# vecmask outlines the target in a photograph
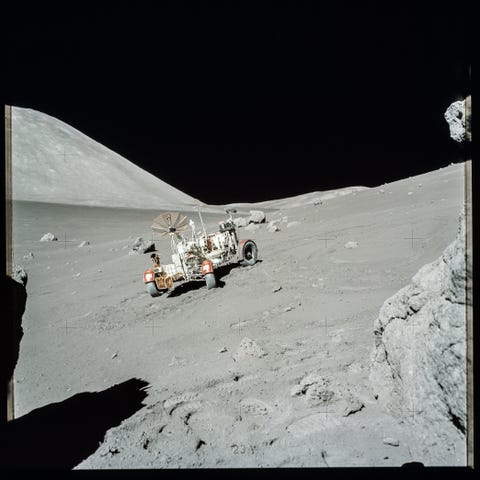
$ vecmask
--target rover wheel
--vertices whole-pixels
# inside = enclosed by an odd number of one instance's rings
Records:
[[[215,275],[214,273],[209,273],[205,275],[206,285],[207,285],[207,289],[211,289],[216,287],[217,285]]]
[[[258,255],[258,252],[256,244],[251,240],[249,240],[244,244],[243,249],[243,258],[240,262],[241,265],[246,266],[254,265],[256,263]]]
[[[152,297],[156,297],[161,296],[162,292],[157,289],[155,282],[150,282],[145,284],[146,288],[148,292]]]

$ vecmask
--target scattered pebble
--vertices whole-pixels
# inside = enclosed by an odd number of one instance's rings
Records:
[[[420,188],[424,185],[421,183],[419,183],[418,186]]]
[[[31,260],[35,257],[34,256],[33,252],[30,252],[22,257],[24,258],[22,259],[27,260]]]
[[[277,286],[273,289],[273,293],[280,292],[278,291],[282,290],[282,286],[279,285]]]
[[[358,246],[358,242],[354,241],[348,241],[344,246],[344,248],[349,249],[357,248]]]
[[[284,312],[288,312],[292,310],[294,308],[291,306],[287,306],[284,310]]]
[[[379,193],[384,194],[385,192],[385,190],[384,189],[380,189],[379,192]]]
[[[223,353],[227,352],[227,347],[223,346],[225,347],[222,347],[219,351],[219,353]]]
[[[409,196],[413,194],[412,190],[411,192],[410,190],[408,193]]]
[[[387,437],[383,439],[383,443],[387,445],[395,446],[395,447],[399,446],[400,443],[398,439],[395,439],[391,437]]]
[[[89,241],[83,241],[77,246],[80,248],[82,248],[91,244],[90,243]]]
[[[118,353],[114,353],[113,355],[112,353],[111,359],[113,359],[117,357],[118,355]]]

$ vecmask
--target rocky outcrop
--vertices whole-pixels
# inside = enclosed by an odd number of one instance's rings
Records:
[[[466,305],[471,296],[466,294],[468,275],[471,281],[471,269],[465,266],[465,221],[462,213],[456,239],[446,249],[439,259],[422,267],[412,279],[412,283],[398,292],[384,303],[375,322],[375,345],[372,357],[370,379],[375,395],[387,411],[400,417],[411,426],[423,454],[427,455],[432,464],[441,464],[447,449],[461,455],[458,449],[464,448],[466,427]]]

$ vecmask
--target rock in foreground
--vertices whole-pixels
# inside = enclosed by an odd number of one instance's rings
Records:
[[[443,464],[447,447],[459,457],[464,456],[466,424],[466,304],[465,233],[464,218],[462,214],[456,240],[449,245],[439,259],[422,267],[412,279],[412,283],[398,292],[384,303],[375,322],[375,341],[370,378],[374,390],[379,400],[388,411],[401,417],[412,425],[420,448],[432,464]]]

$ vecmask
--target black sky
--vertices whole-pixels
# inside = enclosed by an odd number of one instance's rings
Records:
[[[93,6],[64,2],[56,7],[18,2],[10,12],[7,46],[7,103],[37,109],[65,121],[155,175],[191,195],[209,203],[263,200],[353,185],[373,186],[438,168],[463,159],[466,152],[450,138],[443,113],[450,103],[469,93],[468,72],[470,61],[469,4],[421,6],[406,3],[336,2],[327,9],[318,4],[294,2],[287,9],[282,2],[269,9],[227,7],[199,2],[194,7],[178,1],[169,3],[127,2]]]

